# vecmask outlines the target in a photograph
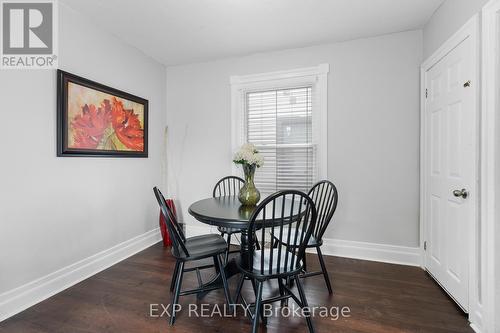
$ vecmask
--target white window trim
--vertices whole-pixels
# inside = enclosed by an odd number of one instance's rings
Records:
[[[329,64],[321,64],[317,66],[301,68],[296,69],[230,77],[231,89],[231,148],[233,154],[242,144],[246,143],[245,132],[245,97],[247,92],[263,90],[269,89],[289,87],[313,86],[316,95],[314,100],[317,104],[313,106],[313,141],[317,146],[317,175],[318,179],[328,179],[328,168],[327,147],[328,143],[327,122],[327,76],[329,72]],[[233,175],[238,173],[237,167],[233,164]]]

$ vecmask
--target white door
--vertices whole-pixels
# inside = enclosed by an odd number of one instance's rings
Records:
[[[425,172],[424,210],[425,238],[425,261],[426,269],[459,305],[468,313],[469,263],[470,253],[469,240],[475,222],[476,202],[476,120],[475,91],[473,55],[474,46],[470,38],[467,38],[426,72],[426,90],[424,128],[425,143],[426,147],[424,160]]]

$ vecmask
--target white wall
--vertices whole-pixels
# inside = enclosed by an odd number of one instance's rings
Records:
[[[150,230],[157,226],[157,208],[151,187],[161,182],[161,160],[162,138],[165,121],[165,67],[96,27],[90,19],[82,16],[60,2],[59,55],[59,68],[145,98],[149,100],[149,158],[56,158],[56,73],[52,70],[20,70],[0,71],[0,92],[2,127],[0,134],[1,159],[0,168],[0,294]]]
[[[423,47],[424,59],[428,58],[436,50],[475,14],[481,11],[482,6],[489,0],[446,0],[436,11],[424,27],[423,32]]]
[[[324,237],[331,238],[416,247],[419,243],[419,66],[422,61],[422,31],[411,31],[372,38],[304,48],[167,68],[167,121],[169,128],[169,140],[168,153],[169,193],[179,200],[183,218],[189,224],[197,223],[187,213],[188,205],[199,199],[210,196],[213,185],[219,178],[231,173],[230,98],[229,76],[297,68],[325,63],[331,64],[328,80],[328,177],[339,187],[340,203],[332,226]]]

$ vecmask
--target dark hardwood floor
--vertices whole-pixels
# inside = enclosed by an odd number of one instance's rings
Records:
[[[233,318],[197,318],[188,316],[188,303],[206,303],[224,305],[224,296],[222,290],[212,291],[199,301],[194,295],[181,297],[182,311],[178,314],[175,326],[169,328],[166,317],[150,317],[150,304],[169,304],[171,299],[169,288],[174,262],[169,249],[164,249],[160,243],[52,297],[5,321],[0,323],[0,332],[180,332],[248,332],[252,326],[241,310],[238,316]],[[325,257],[335,292],[332,296],[328,295],[322,276],[310,277],[303,282],[310,306],[349,307],[350,317],[341,317],[336,320],[315,316],[314,321],[317,332],[473,332],[469,326],[466,317],[423,270],[419,268],[334,257]],[[261,325],[261,332],[307,332],[304,318],[270,317],[266,329]],[[197,287],[196,273],[185,273],[183,287]],[[316,256],[308,254],[309,269],[319,269]],[[250,299],[252,292],[250,283],[246,283],[244,293]],[[229,279],[232,292],[236,288],[237,278]],[[268,293],[276,288],[269,284],[264,291]],[[209,270],[202,275],[206,280],[213,271]]]

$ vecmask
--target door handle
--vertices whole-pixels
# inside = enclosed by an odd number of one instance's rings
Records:
[[[468,197],[468,193],[466,189],[462,189],[460,190],[455,190],[453,191],[453,195],[456,197],[463,197],[461,198],[466,199]]]

